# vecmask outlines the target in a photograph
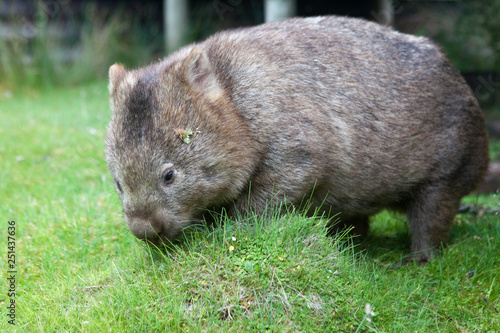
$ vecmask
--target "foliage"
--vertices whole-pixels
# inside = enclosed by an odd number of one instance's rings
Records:
[[[108,67],[117,61],[131,67],[149,63],[155,55],[161,54],[162,46],[162,33],[156,25],[142,26],[140,20],[131,12],[119,7],[112,11],[101,8],[92,3],[87,3],[83,11],[83,18],[77,10],[72,11],[70,6],[64,7],[64,11],[50,11],[40,4],[34,19],[12,15],[9,21],[11,35],[5,38],[0,38],[0,91],[3,84],[4,89],[16,89],[29,87],[36,88],[80,83],[107,77]],[[76,31],[76,35],[61,33],[61,30]]]
[[[498,18],[500,15],[500,0],[477,1],[473,0],[464,0],[457,4],[455,14],[456,18],[453,29],[448,32],[442,31],[437,39],[447,52],[450,59],[461,71],[493,70],[500,71],[500,21]]]
[[[490,160],[493,161],[500,161],[500,140],[490,139]]]

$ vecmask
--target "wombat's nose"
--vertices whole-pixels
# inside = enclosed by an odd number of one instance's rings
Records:
[[[127,219],[127,224],[131,232],[138,238],[142,240],[146,240],[155,243],[161,238],[162,228],[162,224],[151,220],[136,217]]]

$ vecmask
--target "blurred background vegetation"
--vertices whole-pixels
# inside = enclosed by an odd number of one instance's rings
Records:
[[[116,62],[124,63],[128,68],[144,65],[165,55],[163,20],[163,1],[137,0],[120,1],[34,0],[0,1],[0,95],[7,96],[20,89],[39,89],[44,87],[73,85],[106,78],[109,66]],[[398,30],[409,33],[428,36],[441,45],[448,56],[468,81],[483,107],[500,106],[500,0],[422,1],[405,1],[393,0],[392,5],[393,26]],[[200,40],[221,29],[259,24],[264,21],[263,0],[213,0],[209,1],[191,0],[189,4],[189,27],[187,41]],[[296,10],[298,16],[324,15],[331,14],[352,16],[375,20],[385,13],[376,10],[376,0],[358,0],[338,3],[315,0],[297,1]]]

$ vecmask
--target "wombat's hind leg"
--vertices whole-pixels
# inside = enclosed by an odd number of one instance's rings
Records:
[[[453,187],[438,185],[426,185],[413,193],[412,200],[409,205],[408,210],[408,216],[411,233],[411,250],[412,254],[410,260],[414,260],[422,264],[426,262],[431,258],[432,254],[439,250],[439,247],[447,241],[454,217],[457,212],[460,202],[460,196],[453,192]]]
[[[352,227],[348,235],[355,236],[359,236],[364,237],[368,234],[369,228],[369,216],[360,216],[345,218],[342,217],[341,213],[339,219],[333,218],[330,222],[328,226],[328,235],[331,236],[342,231]]]

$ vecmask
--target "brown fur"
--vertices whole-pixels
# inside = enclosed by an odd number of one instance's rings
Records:
[[[339,212],[343,223],[356,225],[362,232],[368,229],[368,217],[387,207],[407,211],[412,235],[412,249],[417,260],[427,261],[436,247],[446,240],[461,198],[474,189],[483,177],[488,164],[488,147],[483,116],[476,100],[462,78],[436,46],[425,38],[406,35],[368,21],[336,17],[300,18],[218,33],[202,43],[186,46],[160,62],[128,72],[120,64],[110,67],[110,86],[112,117],[106,142],[106,158],[122,201],[128,226],[137,237],[155,242],[175,238],[183,229],[199,220],[207,208],[226,207],[231,213],[248,210],[262,211],[267,202],[285,200],[296,205],[311,195],[313,205],[331,214]],[[195,132],[186,144],[180,131]]]

